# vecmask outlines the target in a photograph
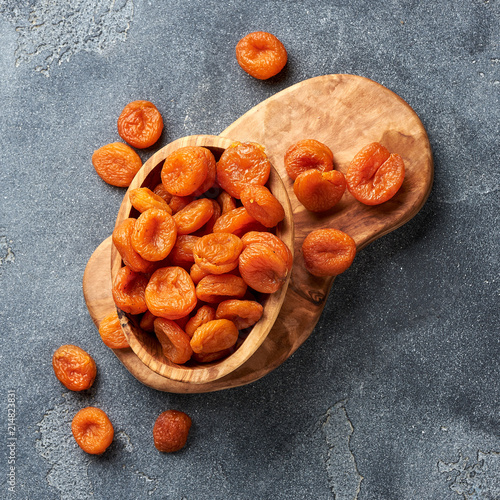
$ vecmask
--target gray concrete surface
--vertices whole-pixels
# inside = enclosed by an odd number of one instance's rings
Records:
[[[500,10],[498,0],[439,1],[234,1],[54,0],[0,1],[0,321],[1,327],[0,498],[24,499],[342,499],[500,499],[499,348],[499,40]],[[321,321],[308,341],[284,365],[253,385],[213,394],[179,395],[156,392],[138,383],[101,342],[86,309],[81,290],[82,272],[96,245],[110,234],[123,191],[106,185],[96,176],[89,157],[98,146],[118,139],[115,120],[125,104],[140,97],[154,101],[163,114],[166,127],[158,145],[195,133],[217,134],[258,102],[301,80],[327,73],[352,73],[375,79],[400,95],[416,110],[429,133],[436,169],[434,189],[422,211],[409,223],[360,252],[350,270],[336,280]],[[275,33],[288,49],[289,63],[282,74],[264,83],[242,73],[234,58],[234,45],[244,34],[258,29]],[[51,354],[62,343],[76,343],[94,355],[100,371],[94,387],[86,394],[69,393],[56,381],[51,366]],[[76,410],[91,403],[106,410],[114,424],[117,438],[102,457],[87,456],[75,445],[68,426]],[[169,407],[190,413],[194,423],[187,448],[175,455],[161,455],[152,447],[151,428],[157,415]],[[147,159],[152,150],[140,152]]]

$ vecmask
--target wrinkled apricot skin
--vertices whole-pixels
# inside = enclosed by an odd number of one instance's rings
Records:
[[[311,169],[297,176],[293,186],[294,192],[297,198],[306,209],[313,212],[321,212],[326,211],[334,207],[341,200],[346,188],[346,181],[344,176],[340,171],[334,170],[326,172],[321,172],[315,169]]]
[[[239,255],[243,249],[243,244],[240,238],[231,233],[211,233],[199,239],[193,249],[194,262],[204,271],[211,274],[223,274],[231,271],[238,266],[238,259]]]
[[[187,206],[193,201],[194,201],[194,197],[192,196],[181,196],[171,195],[170,202],[169,200],[169,205],[172,211],[172,214],[175,214],[180,211]]]
[[[205,225],[213,215],[214,211],[212,200],[205,198],[195,200],[181,210],[174,214],[173,218],[177,227],[177,234],[182,235],[193,233]]]
[[[356,254],[356,246],[354,240],[347,234],[337,229],[319,229],[311,232],[305,239],[302,246],[302,251],[306,267],[309,272],[315,276],[321,277],[326,276],[335,276],[342,273],[348,269],[352,263]]]
[[[289,147],[285,154],[284,161],[285,168],[290,178],[294,181],[299,174],[311,169],[316,169],[322,172],[332,171],[333,167],[333,153],[325,144],[313,139],[305,139],[298,142]]]
[[[185,333],[191,338],[198,327],[207,322],[216,319],[216,313],[215,309],[207,305],[200,307],[194,316],[190,318],[186,325],[185,329]]]
[[[173,363],[180,364],[184,364],[190,359],[193,352],[190,345],[190,338],[175,321],[170,320],[163,318],[156,318],[154,322],[154,331],[161,345],[164,356]]]
[[[230,194],[225,191],[222,191],[217,198],[217,200],[220,205],[222,213],[223,214],[227,212],[236,208],[237,208],[236,201]]]
[[[190,271],[190,277],[192,278],[194,285],[198,284],[201,279],[210,274],[204,271],[203,271],[196,263],[191,266]]]
[[[169,453],[178,451],[185,446],[192,423],[191,418],[183,412],[175,410],[167,410],[159,415],[153,427],[153,434],[154,444],[157,450],[161,452]]]
[[[104,317],[99,326],[99,333],[104,344],[113,349],[123,349],[129,347],[129,345],[122,328],[116,310]]]
[[[165,188],[162,183],[160,183],[153,189],[153,193],[159,196],[165,201],[169,204],[172,198],[172,196]]]
[[[221,275],[209,275],[201,279],[196,286],[196,294],[199,300],[209,303],[218,303],[233,298],[242,298],[245,294],[247,290],[247,285],[241,277],[230,274],[223,274]]]
[[[80,410],[74,417],[72,421],[71,427],[74,438],[77,443],[82,450],[89,454],[93,454],[98,455],[104,453],[111,444],[114,436],[114,428],[106,413],[101,409],[94,407],[87,407]]]
[[[160,137],[163,129],[163,119],[157,108],[151,102],[143,100],[138,100],[130,103],[124,108],[118,119],[117,125],[119,135],[129,144],[136,148],[141,149],[149,147],[156,143]]]
[[[56,376],[61,383],[68,389],[72,391],[81,391],[89,389],[92,385],[95,379],[97,371],[95,362],[91,356],[85,351],[79,347],[74,345],[63,345],[54,352],[52,360],[52,365]]]
[[[232,347],[236,342],[238,338],[238,331],[235,325],[232,321],[225,319],[216,319],[203,324],[195,331],[191,340],[191,347],[195,353],[211,353],[220,351]]]
[[[146,276],[141,273],[133,272],[127,265],[118,271],[113,281],[112,290],[113,299],[118,308],[125,312],[133,315],[142,313],[146,311],[147,307],[145,299],[145,290],[148,283]]]
[[[169,259],[172,265],[176,266],[185,267],[190,266],[194,263],[194,259],[193,250],[200,238],[196,236],[192,235],[179,235],[172,250],[169,255]]]
[[[278,237],[272,233],[266,232],[251,231],[242,236],[241,240],[245,246],[247,246],[253,243],[261,243],[266,245],[282,257],[289,272],[292,269],[293,263],[293,256],[287,245]]]
[[[211,199],[212,204],[213,208],[213,213],[210,219],[199,229],[192,234],[200,237],[209,234],[213,232],[213,228],[216,222],[221,215],[221,209],[219,204],[215,200]]]
[[[283,69],[287,62],[287,52],[281,41],[275,36],[266,32],[259,31],[250,33],[241,39],[236,46],[236,59],[241,68],[247,73],[257,79],[264,80],[276,75]]]
[[[224,232],[225,233],[231,233],[240,236],[247,232],[252,227],[258,223],[248,212],[245,207],[240,207],[222,214],[215,223],[213,229],[214,233]]]
[[[250,185],[243,188],[240,193],[241,201],[243,205],[251,216],[266,227],[271,228],[275,226],[284,219],[285,213],[282,205],[265,186],[257,185]]]
[[[139,170],[142,166],[142,161],[135,151],[126,144],[116,142],[101,147],[95,151],[92,156],[92,163],[98,175],[108,184],[119,187],[128,187]]]
[[[257,302],[246,300],[237,300],[233,299],[222,302],[218,305],[216,312],[216,319],[227,319],[233,322],[238,330],[242,330],[252,326],[259,321],[263,314],[263,306]]]
[[[131,203],[133,207],[141,213],[151,208],[156,208],[160,209],[165,210],[170,214],[172,213],[172,210],[166,201],[160,195],[156,194],[148,188],[143,187],[141,188],[137,188],[129,191],[129,198]]]
[[[367,205],[377,205],[385,202],[392,198],[400,188],[403,182],[405,174],[404,160],[396,153],[391,154],[385,147],[380,144],[375,142],[368,145],[356,154],[349,166],[346,175],[347,187],[356,200]]]

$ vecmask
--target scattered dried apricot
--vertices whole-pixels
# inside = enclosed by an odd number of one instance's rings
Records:
[[[322,172],[316,169],[312,169],[299,174],[296,179],[293,186],[294,192],[297,198],[306,209],[313,212],[322,212],[331,209],[339,202],[343,195],[346,187],[346,181],[344,176],[340,171],[334,170]]]
[[[123,311],[133,315],[145,312],[148,308],[145,299],[145,290],[148,283],[148,279],[144,274],[135,272],[127,266],[120,268],[113,281],[112,293],[115,304]]]
[[[284,219],[285,213],[282,205],[270,191],[265,186],[257,185],[248,185],[242,189],[240,194],[241,198],[241,202],[251,216],[266,227],[271,228],[275,226]]]
[[[255,243],[261,243],[268,246],[282,257],[286,264],[288,271],[292,270],[293,260],[293,255],[288,247],[280,238],[273,234],[268,232],[251,231],[242,236],[241,240],[245,246]]]
[[[92,454],[103,454],[113,441],[114,433],[114,428],[106,413],[101,409],[94,407],[87,407],[80,410],[74,417],[72,421],[71,427],[74,438],[81,449],[87,453]]]
[[[92,162],[97,174],[107,183],[119,187],[128,187],[139,170],[142,166],[142,161],[135,151],[126,144],[115,142],[101,147],[95,151],[92,156]]]
[[[156,208],[160,209],[165,210],[170,214],[172,213],[172,210],[166,201],[160,195],[156,194],[148,188],[143,187],[141,188],[137,188],[129,191],[129,198],[131,203],[133,207],[141,213],[151,208]]]
[[[220,351],[232,347],[236,342],[238,338],[238,330],[232,321],[225,319],[216,319],[203,324],[196,329],[190,342],[193,351],[197,353],[210,353]]]
[[[190,359],[193,352],[190,345],[190,338],[175,321],[170,320],[163,318],[156,318],[154,322],[154,331],[162,347],[162,351],[165,357],[173,363],[180,364],[186,363]]]
[[[311,169],[316,169],[322,172],[333,170],[333,154],[329,148],[325,144],[313,139],[305,139],[298,142],[289,147],[285,154],[284,161],[284,165],[287,172],[291,179],[295,180],[299,174]]]
[[[243,249],[243,244],[240,238],[230,233],[212,233],[204,236],[198,240],[193,250],[194,261],[201,269],[201,270],[211,274],[224,274],[238,267],[238,259],[239,255]]]
[[[238,330],[242,330],[253,325],[259,321],[263,314],[263,306],[255,301],[231,299],[220,303],[217,308],[216,313],[216,319],[228,319],[232,321]]]
[[[69,344],[61,346],[54,352],[52,360],[52,365],[56,376],[61,383],[68,389],[74,391],[82,391],[90,388],[95,380],[97,369],[94,359],[85,351],[79,347],[74,345]]]
[[[159,415],[153,427],[153,434],[154,444],[158,451],[167,453],[179,451],[185,446],[192,423],[191,418],[183,412],[175,410],[167,410]]]
[[[160,137],[163,129],[163,120],[161,114],[153,103],[143,100],[137,100],[126,105],[119,117],[117,123],[119,135],[128,143],[134,147],[141,149],[149,147],[156,143]]]
[[[213,215],[214,207],[211,199],[201,198],[192,202],[173,216],[177,227],[177,233],[180,235],[189,234],[195,232],[207,223]]]
[[[196,294],[199,300],[209,303],[218,303],[233,298],[241,298],[244,296],[247,289],[247,285],[241,277],[230,274],[223,274],[221,275],[209,275],[200,280],[196,287]]]
[[[191,338],[198,327],[207,322],[216,319],[216,313],[215,309],[207,305],[203,305],[205,306],[200,307],[194,316],[190,318],[186,325],[185,330],[186,334]]]
[[[123,349],[129,347],[129,344],[120,323],[116,310],[106,316],[101,322],[99,326],[99,333],[104,344],[113,349]]]

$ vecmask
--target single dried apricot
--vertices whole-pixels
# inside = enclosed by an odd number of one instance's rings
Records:
[[[313,139],[305,139],[298,142],[289,147],[285,154],[284,161],[284,165],[287,172],[291,179],[295,180],[299,174],[311,169],[316,169],[322,172],[331,171],[333,168],[333,153],[325,144]]]
[[[203,324],[196,329],[190,342],[192,350],[197,353],[210,353],[220,351],[232,347],[236,342],[238,338],[238,330],[232,321],[225,319],[216,319]]]
[[[230,233],[241,236],[252,228],[253,229],[258,222],[249,214],[245,207],[240,207],[222,214],[215,223],[213,227],[213,233]]]
[[[307,210],[315,212],[322,212],[331,209],[339,202],[343,195],[346,187],[346,181],[344,176],[340,171],[334,170],[326,172],[321,172],[315,169],[311,169],[299,174],[296,179],[293,186],[294,192],[297,198],[300,202]]]
[[[115,304],[123,311],[133,315],[145,312],[148,308],[145,301],[145,290],[148,283],[148,279],[144,274],[135,272],[127,266],[120,268],[113,281],[112,293]]]
[[[264,185],[268,180],[270,173],[271,165],[261,145],[254,143],[234,143],[223,152],[217,164],[217,181],[221,188],[226,191],[232,196],[236,198],[240,198],[241,189],[249,184],[256,185]]]
[[[161,114],[153,103],[143,100],[137,100],[126,105],[119,117],[117,123],[119,135],[128,143],[134,147],[141,149],[149,147],[156,143],[160,137],[163,129],[163,120]]]
[[[213,213],[210,219],[199,229],[193,234],[200,237],[213,232],[213,228],[217,220],[221,215],[221,209],[219,204],[215,200],[211,199],[213,207]]]
[[[243,205],[251,216],[266,227],[271,228],[275,226],[284,219],[285,213],[282,205],[270,191],[265,186],[257,185],[248,185],[241,190],[240,196]]]
[[[198,240],[193,250],[194,262],[204,271],[211,274],[224,274],[238,267],[238,259],[239,255],[243,249],[243,244],[240,238],[230,233],[212,233],[204,236]]]
[[[139,170],[142,166],[142,161],[136,152],[126,144],[115,142],[101,147],[95,151],[92,156],[92,162],[97,174],[107,183],[119,187],[128,187]]]
[[[198,309],[196,313],[187,323],[185,329],[186,334],[191,338],[198,327],[207,322],[216,319],[216,313],[215,309],[208,305],[204,305]]]
[[[176,242],[169,255],[169,259],[173,266],[179,266],[183,267],[190,266],[194,263],[194,259],[193,250],[195,246],[200,239],[199,237],[191,235],[181,235],[177,237]]]
[[[95,360],[85,351],[77,346],[69,344],[60,346],[53,354],[52,363],[55,375],[62,384],[68,389],[74,391],[82,391],[90,388],[95,380],[97,370]]]
[[[209,303],[218,303],[233,298],[241,298],[244,296],[247,289],[247,285],[241,277],[230,274],[223,274],[221,275],[209,275],[200,280],[196,287],[196,294],[199,300]]]
[[[129,347],[129,344],[120,323],[116,310],[106,316],[101,322],[99,326],[99,333],[104,344],[109,347],[115,349],[123,349]]]
[[[170,208],[171,206],[172,214],[175,214],[187,206],[193,201],[194,201],[194,197],[192,196],[180,196],[172,195],[169,204]]]
[[[286,264],[288,271],[292,270],[293,260],[293,255],[288,247],[280,238],[273,234],[268,232],[251,231],[242,236],[241,240],[245,246],[255,243],[261,243],[268,246],[282,257]]]
[[[183,412],[175,410],[167,410],[159,415],[153,427],[153,433],[154,445],[158,451],[167,453],[179,451],[185,446],[192,423],[191,418]]]
[[[198,284],[201,279],[210,274],[204,271],[203,271],[196,263],[191,266],[190,271],[190,277],[192,278],[194,285]]]
[[[404,162],[400,155],[395,153],[391,154],[385,147],[375,141],[365,147],[355,155],[348,168],[346,175],[347,186],[352,195],[359,201],[367,205],[377,205],[386,202],[394,196],[401,186],[403,182],[405,174]]]
[[[152,311],[147,310],[142,317],[139,325],[141,329],[145,331],[152,332],[154,331],[154,321],[157,317],[155,315],[150,312]]]
[[[172,195],[183,196],[187,196],[196,192],[204,183],[215,160],[212,153],[208,149],[198,146],[186,146],[173,151],[165,160],[161,172],[161,179],[164,186]]]
[[[103,454],[113,441],[114,433],[114,428],[106,413],[101,409],[94,407],[86,407],[77,412],[72,421],[71,427],[74,438],[80,448],[87,453],[92,454]]]
[[[221,192],[217,198],[217,200],[221,208],[223,214],[227,212],[236,208],[237,208],[236,200],[230,194],[225,191],[221,191]]]
[[[177,227],[177,233],[180,235],[189,234],[194,232],[199,229],[209,221],[213,214],[214,210],[212,200],[205,198],[201,198],[192,202],[173,216]]]
[[[165,357],[173,363],[180,364],[186,363],[190,359],[193,352],[190,345],[190,338],[175,321],[163,318],[156,318],[154,322],[154,331],[162,347],[162,351]]]
[[[216,179],[216,164],[215,157],[209,149],[201,147],[207,158],[208,164],[207,175],[204,182],[202,184],[197,190],[193,192],[193,196],[200,196],[213,187]]]
[[[241,68],[247,73],[257,79],[264,80],[276,75],[283,69],[287,62],[287,52],[281,41],[275,36],[266,32],[259,31],[248,34],[240,40],[236,46],[236,59]]]
[[[148,308],[155,316],[175,320],[183,317],[190,313],[196,306],[197,302],[197,298],[194,284],[189,275],[182,267],[167,267],[156,270],[151,277],[145,291],[145,298]]]
[[[170,214],[172,213],[172,210],[166,201],[160,196],[156,194],[148,188],[143,187],[141,188],[137,188],[129,191],[129,198],[131,203],[133,207],[141,213],[151,208],[156,208],[160,209],[165,210]]]
[[[163,185],[164,184],[160,183],[153,190],[154,194],[158,195],[159,196],[165,201],[168,203],[170,203],[172,196],[166,189]]]
[[[131,238],[131,242],[134,249],[145,259],[152,262],[161,261],[167,257],[175,244],[177,235],[177,227],[173,217],[166,211],[162,209],[152,208],[142,213],[136,221],[134,229]]]
[[[218,305],[216,312],[216,319],[228,319],[232,321],[238,330],[242,330],[253,325],[259,321],[263,314],[263,306],[255,301],[231,299],[223,302]]]
[[[306,267],[309,272],[316,276],[335,276],[343,272],[351,266],[356,253],[356,246],[354,240],[347,234],[337,229],[320,229],[311,232],[305,239],[302,246],[302,251]]]
[[[248,286],[261,293],[274,293],[282,287],[289,271],[285,261],[279,253],[274,251],[270,246],[260,243],[253,243],[245,247],[239,258],[239,270],[243,279]]]

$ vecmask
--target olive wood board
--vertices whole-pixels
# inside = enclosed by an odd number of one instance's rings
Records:
[[[301,249],[303,239],[311,230],[327,227],[337,228],[347,233],[355,240],[358,251],[373,241],[403,225],[416,215],[427,199],[433,183],[433,165],[431,149],[425,129],[417,115],[403,99],[382,85],[363,77],[343,74],[314,77],[294,85],[265,100],[250,110],[219,134],[235,141],[256,142],[264,145],[268,156],[282,178],[287,189],[294,215],[295,233],[295,258],[291,279],[281,311],[271,331],[257,351],[240,367],[222,378],[203,384],[190,384],[169,379],[152,371],[129,349],[113,351],[134,377],[144,384],[158,390],[179,393],[203,393],[244,385],[257,380],[273,370],[290,357],[312,332],[321,314],[334,279],[313,277],[305,269]],[[393,152],[400,154],[405,162],[405,179],[398,193],[389,201],[377,206],[364,205],[355,200],[347,190],[342,199],[332,210],[319,214],[309,212],[299,203],[293,192],[293,183],[284,170],[284,154],[290,145],[302,139],[315,139],[328,145],[333,152],[335,168],[345,173],[352,158],[366,144],[377,141]],[[104,317],[115,308],[111,294],[111,238],[108,238],[95,250],[86,267],[83,279],[84,296],[91,316],[97,326]]]

